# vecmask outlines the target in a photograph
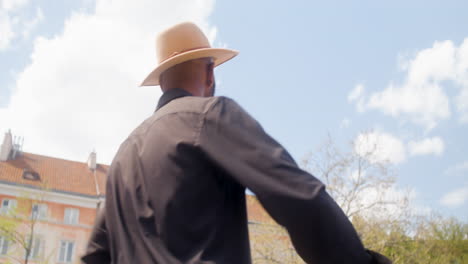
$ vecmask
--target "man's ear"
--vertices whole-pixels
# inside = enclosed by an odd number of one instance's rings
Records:
[[[211,87],[214,83],[214,63],[210,63],[207,65],[207,69],[206,74],[207,74],[206,79],[206,83],[208,87]]]

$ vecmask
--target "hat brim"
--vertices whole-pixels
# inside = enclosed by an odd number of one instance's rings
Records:
[[[208,57],[212,57],[214,60],[214,67],[218,66],[236,56],[239,52],[234,50],[217,48],[202,48],[185,52],[170,58],[163,62],[154,69],[145,79],[140,86],[155,86],[159,85],[159,78],[161,73],[170,68],[176,65],[190,60]]]

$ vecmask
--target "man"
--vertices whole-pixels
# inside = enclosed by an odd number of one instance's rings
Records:
[[[351,224],[341,210],[326,192],[323,184],[313,176],[300,169],[285,149],[263,131],[260,125],[234,101],[224,97],[213,97],[215,90],[214,67],[236,56],[237,52],[232,50],[211,48],[207,39],[198,27],[191,23],[181,23],[161,33],[157,41],[159,65],[146,79],[142,85],[160,85],[164,93],[160,99],[155,114],[142,123],[121,146],[109,170],[107,183],[105,211],[98,217],[86,254],[82,257],[85,263],[251,263],[248,233],[245,197],[246,188],[252,190],[273,219],[286,228],[298,253],[307,263],[334,264],[350,263],[361,264],[378,263],[373,256],[382,257],[365,250]]]

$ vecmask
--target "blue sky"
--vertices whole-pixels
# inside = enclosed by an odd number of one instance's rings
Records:
[[[0,132],[11,129],[14,134],[24,137],[26,151],[84,161],[91,150],[96,149],[101,162],[109,163],[119,144],[140,122],[150,115],[160,94],[158,88],[137,88],[138,84],[155,65],[154,38],[158,31],[178,21],[193,20],[203,28],[215,45],[240,50],[238,57],[216,69],[218,94],[234,98],[263,124],[266,130],[286,147],[299,162],[307,153],[315,150],[330,134],[341,148],[346,148],[351,140],[364,133],[384,146],[379,158],[391,160],[398,172],[398,187],[414,189],[416,205],[468,220],[468,139],[468,29],[467,4],[462,1],[394,1],[389,2],[363,1],[356,2],[316,1],[107,1],[64,1],[4,0],[0,9]]]

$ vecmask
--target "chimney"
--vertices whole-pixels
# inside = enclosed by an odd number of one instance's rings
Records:
[[[0,161],[6,161],[10,158],[13,148],[13,141],[11,131],[9,130],[5,135],[3,142],[0,149]]]
[[[97,156],[95,151],[93,150],[90,154],[88,158],[87,164],[89,169],[94,171],[97,168],[96,157]]]

